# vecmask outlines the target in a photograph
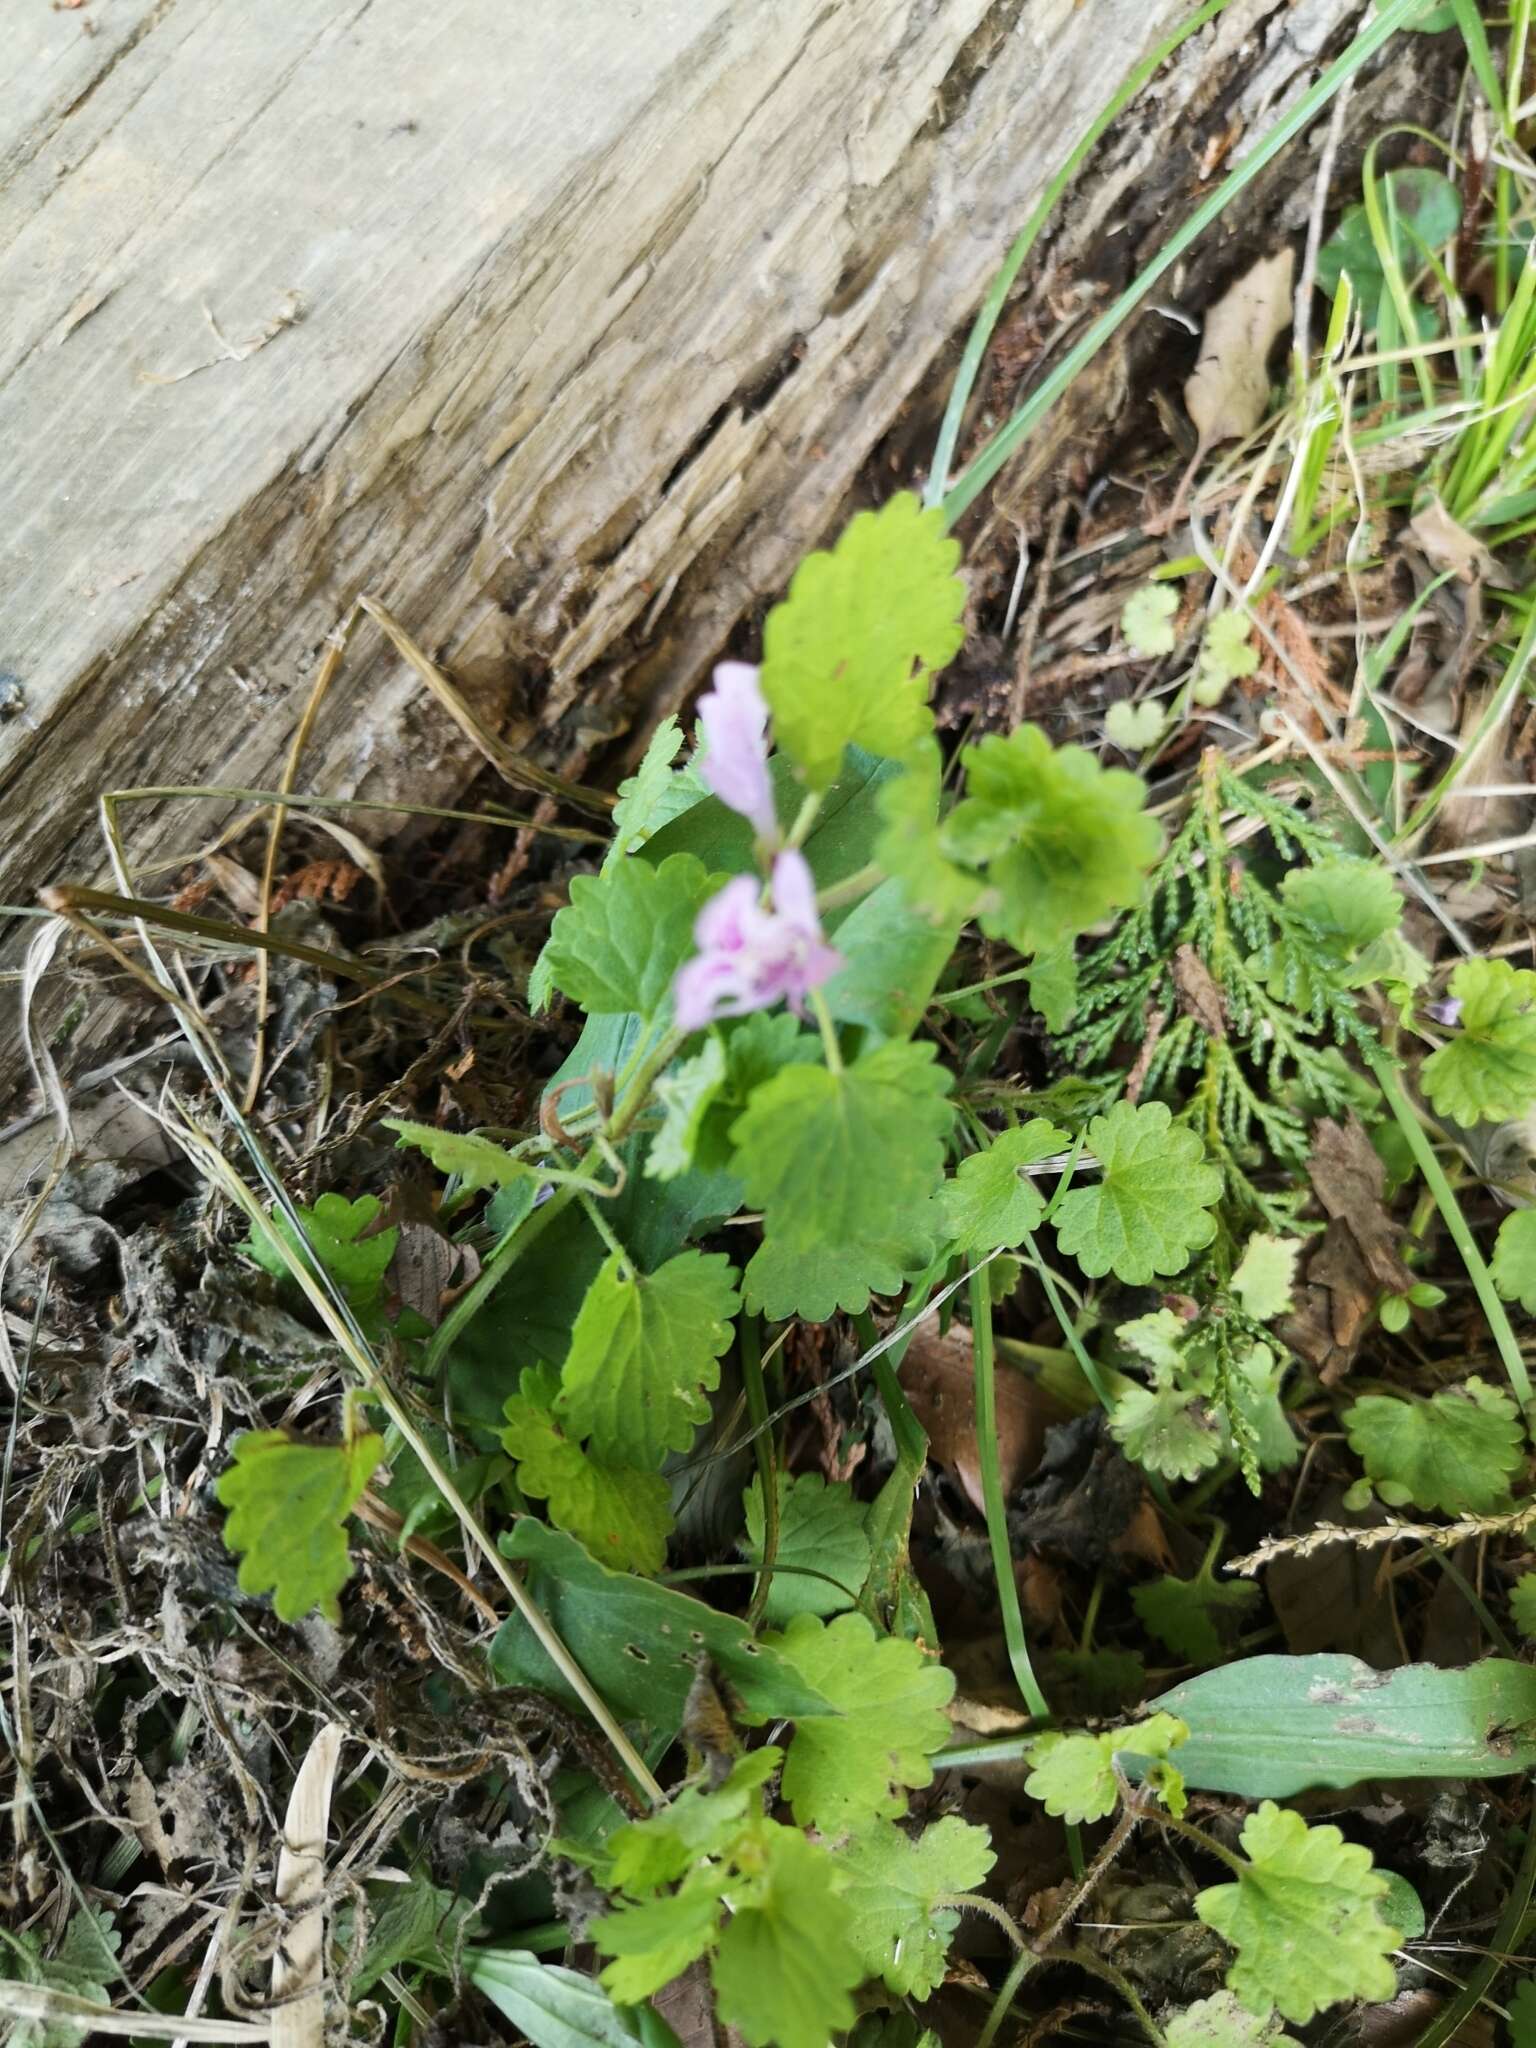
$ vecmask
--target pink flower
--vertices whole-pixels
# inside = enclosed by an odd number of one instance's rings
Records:
[[[769,713],[758,684],[758,669],[750,664],[725,661],[714,668],[714,689],[700,700],[697,710],[704,740],[704,755],[697,768],[701,780],[713,794],[752,823],[760,840],[776,841],[778,832],[772,786],[768,770],[767,728]]]
[[[742,1015],[786,1000],[797,1015],[803,1015],[805,994],[828,980],[843,964],[842,956],[823,940],[810,868],[798,850],[784,850],[774,861],[770,904],[763,904],[760,884],[751,876],[735,876],[701,911],[694,927],[699,953],[679,970],[674,983],[676,1022],[683,1031],[698,1030],[715,1018]]]

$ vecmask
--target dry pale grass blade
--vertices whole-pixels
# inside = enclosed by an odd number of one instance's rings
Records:
[[[87,2040],[102,2036],[212,2044],[258,2044],[276,2038],[266,2024],[230,2019],[163,2015],[148,2011],[121,2012],[42,1986],[0,1979],[0,2017],[45,2028],[73,2025]]]
[[[55,1120],[57,1132],[52,1158],[43,1183],[19,1219],[8,1241],[0,1250],[0,1288],[16,1251],[28,1239],[53,1191],[74,1147],[66,1093],[47,1043],[32,1030],[32,1014],[37,989],[48,970],[67,927],[62,920],[49,919],[28,946],[21,977],[21,1011],[24,1049],[31,1075],[41,1101]],[[0,1314],[0,1371],[15,1396],[20,1392],[19,1373],[4,1318]]]
[[[511,786],[557,798],[590,815],[607,818],[615,800],[607,793],[571,782],[527,760],[484,726],[446,675],[376,599],[364,594],[358,600],[359,607],[372,618],[481,755]]]
[[[295,1780],[286,1813],[276,1875],[276,1903],[291,1917],[273,1959],[268,2038],[275,2048],[325,2048],[325,1885],[327,1824],[343,1729],[333,1721],[322,1726],[307,1752]]]

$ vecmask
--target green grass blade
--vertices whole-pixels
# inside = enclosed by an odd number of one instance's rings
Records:
[[[1233,0],[1205,0],[1203,4],[1154,49],[1132,72],[1080,139],[1048,186],[1010,249],[979,310],[959,366],[942,421],[924,497],[925,506],[942,503],[964,416],[987,348],[1008,295],[1040,233],[1087,158],[1117,118],[1186,39],[1231,4]]]
[[[941,501],[947,522],[954,523],[1034,430],[1080,373],[1215,220],[1297,135],[1311,126],[1341,86],[1421,10],[1424,0],[1389,0],[1343,52],[1175,234],[1161,252],[1065,356],[1049,376],[967,466]]]

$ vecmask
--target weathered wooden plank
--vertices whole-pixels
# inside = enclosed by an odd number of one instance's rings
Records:
[[[578,760],[635,712],[683,696],[741,612],[782,583],[943,341],[971,310],[1027,206],[1120,75],[1185,9],[1178,0],[778,0],[769,8],[712,0],[519,0],[358,0],[318,9],[308,0],[96,0],[108,54],[56,56],[52,85],[35,68],[78,19],[41,10],[27,27],[29,130],[7,142],[0,215],[0,665],[21,683],[23,712],[0,726],[0,901],[25,901],[42,881],[100,872],[90,813],[98,789],[145,782],[270,784],[290,738],[319,646],[360,589],[370,589],[446,660],[504,735]],[[1242,0],[1163,80],[1073,209],[1078,246],[1113,242],[1116,217],[1153,171],[1177,188],[1216,97],[1241,78],[1241,119],[1255,127],[1303,83],[1354,0]],[[395,657],[361,643],[317,727],[303,778],[308,788],[429,797],[464,779],[464,743]],[[183,807],[134,816],[135,849],[194,843],[208,821]],[[242,360],[222,359],[203,306],[236,345],[276,330]]]

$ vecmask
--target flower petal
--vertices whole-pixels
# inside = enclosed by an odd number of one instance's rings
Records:
[[[792,926],[802,932],[820,938],[821,927],[815,900],[815,883],[808,863],[800,852],[794,849],[785,849],[775,858],[772,877],[774,909]]]
[[[769,772],[767,736],[768,708],[759,687],[757,667],[745,663],[725,662],[715,666],[713,690],[700,699],[697,711],[704,742],[704,754],[697,767],[701,781],[723,802],[750,820],[760,838],[771,839],[777,835],[777,821]]]

